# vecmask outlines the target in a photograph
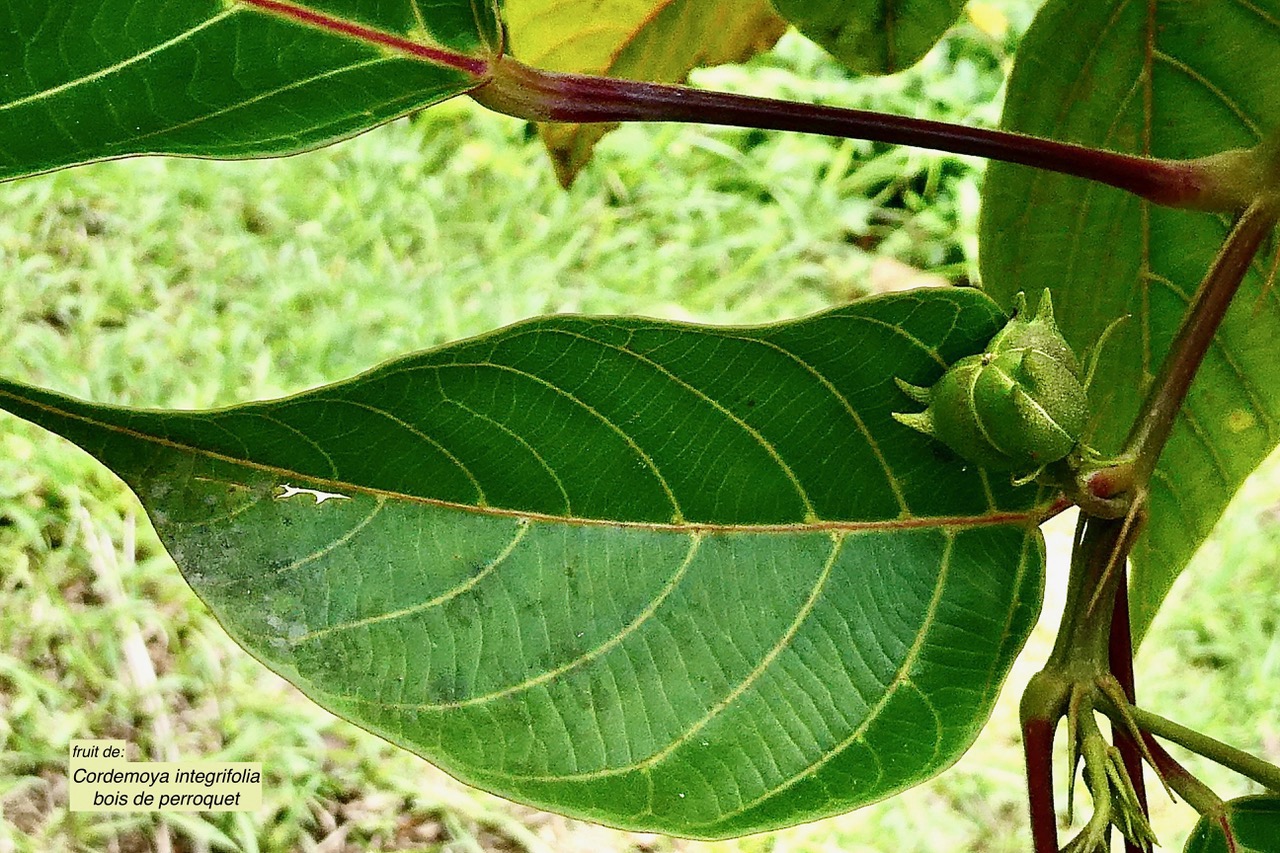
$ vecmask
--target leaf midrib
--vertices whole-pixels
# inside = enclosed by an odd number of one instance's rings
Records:
[[[302,4],[280,0],[232,0],[259,13],[287,20],[296,25],[307,27],[382,49],[400,53],[423,62],[465,73],[477,78],[477,86],[491,71],[489,60],[464,54],[435,43],[428,44],[347,19],[318,12]]]
[[[490,69],[488,60],[460,53],[435,43],[426,44],[341,18],[317,13],[303,6],[274,0],[232,0],[231,5],[216,14],[160,43],[85,75],[49,88],[40,90],[0,105],[0,113],[51,98],[71,89],[100,80],[146,60],[161,52],[184,42],[207,29],[247,12],[271,17],[392,52],[426,63],[468,74],[477,79],[477,86],[487,75]]]
[[[531,521],[578,526],[600,526],[661,532],[708,534],[725,533],[760,534],[850,532],[931,528],[959,528],[1007,525],[1038,526],[1054,513],[1053,503],[1043,503],[1021,511],[992,512],[965,516],[901,516],[897,518],[869,521],[841,521],[816,518],[810,521],[756,524],[738,524],[707,522],[648,522],[561,515],[497,507],[471,505],[302,473],[292,469],[242,458],[134,430],[0,389],[0,398],[7,398],[53,416],[77,421],[93,428],[172,450],[316,485],[329,490],[344,490],[382,499],[414,503],[490,517],[527,519]]]

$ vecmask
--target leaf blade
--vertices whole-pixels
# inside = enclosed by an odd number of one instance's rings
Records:
[[[1227,853],[1232,850],[1241,853],[1270,853],[1277,849],[1276,843],[1280,835],[1280,799],[1272,795],[1259,795],[1234,799],[1226,803],[1226,821],[1233,833],[1235,843],[1230,843],[1219,824],[1207,817],[1201,817],[1188,839],[1184,853]]]
[[[180,5],[148,0],[115,11],[98,3],[15,6],[0,11],[0,56],[6,56],[9,73],[0,76],[0,181],[100,159],[145,154],[230,158],[276,156],[324,145],[473,88],[483,80],[483,54],[497,20],[458,0],[433,4],[431,22],[422,18],[415,2],[372,4],[349,0],[303,5],[257,0],[229,4],[215,0]],[[369,40],[381,36],[418,52],[414,57]]]
[[[936,372],[957,352],[981,345],[1005,319],[977,292],[933,292],[872,300],[795,323],[752,329],[712,329],[623,318],[546,318],[393,363],[338,385],[279,401],[200,414],[110,409],[3,382],[2,406],[72,438],[103,460],[135,489],[188,581],[238,642],[328,708],[438,763],[457,777],[513,798],[615,825],[706,837],[740,834],[843,811],[919,781],[957,758],[976,733],[1038,611],[1043,562],[1036,492],[987,482],[957,461],[935,463],[936,448],[923,437],[884,458],[902,481],[896,497],[832,390],[843,395],[874,437],[898,428],[889,413],[902,402],[884,366]],[[504,464],[487,472],[451,417],[463,417],[459,404],[496,420],[527,443],[485,444]],[[575,403],[535,382],[505,394],[512,371],[474,370],[477,364],[504,365],[574,396]],[[796,388],[796,354],[829,382]],[[573,471],[563,465],[586,452],[591,465]],[[839,442],[807,458],[821,435]],[[675,474],[699,459],[702,477]],[[461,369],[465,383],[440,378]],[[378,406],[398,423],[359,406]]]
[[[806,0],[773,0],[774,7],[802,32],[851,69],[866,74],[891,74],[909,67],[921,59],[958,19],[965,5],[964,0],[910,0],[861,0],[853,3],[828,0],[813,3]]]

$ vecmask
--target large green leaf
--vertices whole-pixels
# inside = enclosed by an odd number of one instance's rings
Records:
[[[512,55],[528,64],[545,69],[669,83],[684,82],[693,68],[743,61],[773,46],[787,27],[765,0],[608,0],[505,0],[504,11],[510,30]],[[597,124],[544,124],[539,128],[562,183],[567,187],[590,158],[595,144],[612,126]]]
[[[394,0],[313,0],[288,4],[218,0],[68,0],[54,3],[18,0],[0,5],[0,180],[88,161],[134,154],[157,153],[220,157],[253,157],[285,154],[329,143],[477,86],[484,62],[477,60],[497,38],[495,10],[474,0]],[[354,27],[413,43],[436,55],[414,57],[340,30]]]
[[[893,73],[909,67],[922,58],[956,21],[964,7],[964,0],[800,0],[772,0],[775,8],[801,31],[850,68],[863,73],[882,74]]]
[[[1232,845],[1221,827],[1216,821],[1205,818],[1201,819],[1192,833],[1185,848],[1185,853],[1280,853],[1280,797],[1270,795],[1239,798],[1227,803],[1227,821],[1230,826],[1236,843]]]
[[[395,362],[344,383],[275,402],[197,413],[126,410],[87,404],[13,383],[0,384],[0,406],[76,441],[133,487],[188,581],[240,643],[327,708],[433,761],[464,780],[512,798],[611,824],[702,837],[741,834],[829,815],[887,796],[944,768],[971,744],[1038,612],[1043,568],[1037,491],[993,481],[889,416],[909,404],[891,378],[930,383],[948,362],[982,347],[1004,319],[991,301],[977,291],[937,290],[879,298],[778,327],[715,329],[636,319],[545,318]]]
[[[1280,120],[1280,4],[1277,0],[1227,0],[1088,3],[1054,0],[1041,13],[1026,37],[1011,79],[1004,122],[1011,129],[1117,150],[1172,158],[1191,157],[1255,143]],[[1092,394],[1098,418],[1093,443],[1106,451],[1118,449],[1196,287],[1229,229],[1229,221],[1211,215],[1158,208],[1119,191],[1071,178],[998,163],[988,171],[981,236],[984,287],[1006,305],[1018,290],[1052,288],[1064,333],[1078,348],[1093,344],[1114,318],[1131,315],[1106,346]],[[1143,634],[1171,585],[1222,512],[1236,488],[1280,440],[1280,374],[1275,369],[1280,328],[1280,295],[1264,288],[1271,257],[1254,266],[1210,353],[1153,481],[1150,525],[1133,554],[1132,613],[1137,636]]]

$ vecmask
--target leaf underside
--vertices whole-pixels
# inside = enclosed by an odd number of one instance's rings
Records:
[[[1041,12],[1026,37],[1010,82],[1004,125],[1010,129],[1114,150],[1183,159],[1254,144],[1280,123],[1280,76],[1265,70],[1280,68],[1280,2],[1273,0],[1214,0],[1193,4],[1168,0],[1093,5],[1054,0]],[[1080,350],[1095,343],[1115,317],[1130,317],[1106,343],[1091,394],[1096,419],[1091,443],[1107,452],[1118,450],[1193,294],[1231,225],[1225,217],[1159,208],[1119,191],[1081,180],[1004,164],[992,164],[986,180],[981,235],[983,281],[988,291],[1006,306],[1017,292],[1052,288],[1064,335]],[[1243,480],[1280,441],[1280,374],[1275,371],[1276,341],[1280,339],[1280,291],[1266,285],[1279,256],[1274,241],[1254,265],[1206,360],[1152,482],[1150,522],[1133,555],[1131,602],[1135,636],[1142,637],[1172,584],[1206,536]]]
[[[1238,798],[1227,803],[1227,820],[1234,836],[1235,846],[1231,845],[1218,822],[1203,816],[1188,839],[1184,853],[1278,853],[1280,849],[1280,797],[1271,795]]]
[[[342,33],[306,25],[247,3],[218,0],[108,0],[104,2],[8,3],[0,8],[0,180],[96,160],[148,153],[224,158],[277,156],[312,148],[340,139],[473,88],[479,81],[473,74],[408,56]],[[354,24],[462,56],[482,56],[496,39],[496,22],[486,4],[463,0],[434,0],[429,6],[413,0],[390,3],[367,0],[328,0],[291,5],[331,17],[338,24]]]
[[[348,381],[290,398],[211,412],[155,412],[101,407],[13,383],[0,383],[0,406],[74,440],[120,475],[138,495],[191,586],[244,647],[328,709],[431,760],[460,779],[514,799],[617,826],[699,837],[740,835],[839,813],[921,781],[954,761],[973,740],[1037,615],[1043,572],[1038,490],[992,481],[890,417],[907,404],[891,377],[929,385],[949,362],[981,348],[1005,318],[976,291],[936,290],[869,300],[794,323],[758,328],[706,328],[638,319],[550,317],[400,360]]]
[[[965,5],[964,0],[816,0],[771,0],[779,13],[849,68],[866,74],[888,74],[906,69],[920,60],[957,20]]]

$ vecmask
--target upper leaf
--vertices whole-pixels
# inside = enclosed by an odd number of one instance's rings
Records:
[[[316,0],[284,3],[273,0],[126,0],[46,3],[23,0],[0,7],[0,180],[84,162],[133,154],[156,153],[235,158],[281,155],[323,145],[475,87],[484,79],[485,56],[498,41],[497,13],[484,2],[441,0],[426,5],[415,0]]]
[[[964,7],[964,0],[790,0],[771,0],[776,9],[802,32],[826,49],[849,68],[863,73],[884,74],[900,71],[919,61],[956,21]]]
[[[1057,0],[1044,8],[1027,34],[1010,81],[1004,124],[1009,129],[1121,151],[1170,158],[1194,157],[1255,143],[1280,122],[1280,60],[1280,0],[1084,4]],[[1091,395],[1097,419],[1091,443],[1105,451],[1118,450],[1193,294],[1230,227],[1226,218],[1156,207],[1127,194],[1077,179],[1005,164],[992,164],[986,180],[981,233],[983,278],[988,291],[1007,304],[1017,292],[1052,288],[1065,336],[1079,349],[1093,345],[1114,318],[1130,316],[1105,346]],[[1266,285],[1274,249],[1249,274],[1190,393],[1188,402],[1152,481],[1150,525],[1133,553],[1132,614],[1136,636],[1141,637],[1170,587],[1242,481],[1280,440],[1280,375],[1274,368],[1280,329],[1280,295]]]
[[[327,708],[434,761],[459,778],[513,798],[615,825],[704,837],[742,834],[830,815],[886,796],[947,766],[972,742],[1036,616],[1043,570],[1037,490],[989,479],[891,418],[905,402],[891,377],[932,383],[949,362],[981,348],[1005,319],[981,293],[945,290],[880,298],[777,327],[712,329],[635,319],[546,318],[395,362],[347,382],[284,400],[204,413],[131,411],[91,405],[11,383],[0,384],[0,405],[76,441],[111,467],[137,492],[188,581],[240,643]]]
[[[554,71],[584,73],[657,82],[682,83],[693,68],[743,61],[772,47],[787,27],[765,0],[613,0],[603,4],[595,0],[507,0],[504,10],[510,29],[512,55],[529,65]],[[590,158],[595,144],[609,129],[609,125],[543,124],[540,130],[562,184],[568,186]]]

